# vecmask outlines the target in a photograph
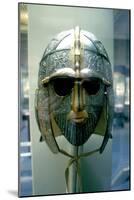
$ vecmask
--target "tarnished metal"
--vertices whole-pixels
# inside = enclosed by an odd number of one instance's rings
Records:
[[[100,153],[103,151],[108,140],[111,136],[113,105],[113,99],[112,76],[111,65],[107,53],[102,44],[93,34],[76,27],[77,28],[67,31],[65,31],[57,35],[49,44],[44,53],[40,63],[38,83],[38,94],[36,91],[36,116],[38,124],[42,137],[46,141],[53,153],[58,153],[59,149],[55,137],[62,134],[72,145],[79,146],[86,142],[92,134],[98,134],[104,136],[103,144],[100,149]]]

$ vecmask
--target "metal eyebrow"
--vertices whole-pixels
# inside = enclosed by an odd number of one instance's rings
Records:
[[[51,79],[58,77],[69,77],[74,78],[75,76],[75,71],[73,69],[69,68],[63,68],[65,69],[60,69],[55,72],[49,76],[45,77],[42,81],[42,84],[46,84],[44,85],[48,84]]]
[[[110,83],[104,76],[102,79],[102,75],[98,72],[96,72],[86,68],[85,68],[81,70],[80,73],[80,77],[83,78],[88,78],[92,77],[101,79],[105,85],[110,86],[111,85],[111,81]]]

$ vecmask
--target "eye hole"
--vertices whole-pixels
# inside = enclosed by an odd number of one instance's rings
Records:
[[[52,81],[55,92],[60,96],[65,96],[70,93],[74,85],[74,81],[73,78],[70,78],[66,77],[68,78],[64,77],[59,77],[52,80]]]
[[[96,78],[91,78],[89,79],[84,81],[83,84],[82,84],[85,89],[89,95],[93,95],[97,94],[100,88],[100,80]]]

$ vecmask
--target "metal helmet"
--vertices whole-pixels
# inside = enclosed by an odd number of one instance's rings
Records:
[[[106,50],[102,44],[93,34],[83,30],[81,30],[77,27],[73,29],[59,33],[49,44],[46,49],[40,62],[38,78],[38,89],[36,90],[35,107],[36,118],[41,134],[41,140],[45,140],[52,152],[57,154],[59,151],[59,147],[56,141],[55,136],[64,135],[68,142],[76,146],[83,145],[89,138],[93,134],[98,134],[104,136],[102,144],[100,148],[100,153],[102,153],[106,145],[108,140],[111,136],[112,121],[113,115],[113,89],[111,65]]]

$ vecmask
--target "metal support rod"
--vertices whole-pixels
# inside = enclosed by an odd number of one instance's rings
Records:
[[[77,189],[77,173],[76,169],[77,165],[76,167],[76,162],[74,162],[71,166],[69,172],[69,193],[76,193]],[[72,150],[71,155],[76,156],[78,155],[78,147],[73,146],[71,152]]]
[[[70,166],[69,173],[69,186],[68,190],[70,190],[66,192],[70,193],[79,193],[80,191],[79,192],[78,181],[77,167],[77,163],[75,162]],[[75,157],[82,153],[83,149],[83,146],[79,147],[73,146],[71,150],[71,155],[75,156]],[[77,161],[80,162],[80,161],[81,160]]]

